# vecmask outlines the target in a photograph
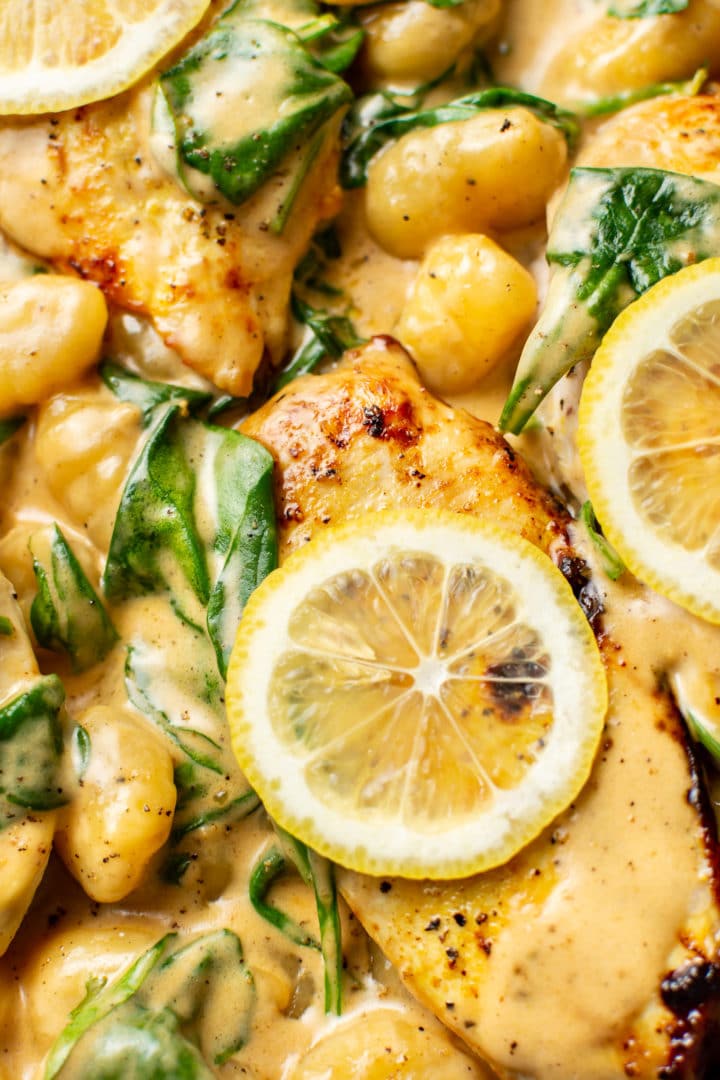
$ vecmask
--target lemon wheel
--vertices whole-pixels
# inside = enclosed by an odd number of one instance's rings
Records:
[[[381,515],[322,533],[264,581],[246,607],[230,663],[226,695],[234,753],[272,816],[288,831],[341,865],[375,874],[439,878],[467,875],[505,862],[574,799],[589,774],[606,707],[605,677],[594,637],[564,578],[545,555],[527,542],[462,515],[412,512]]]
[[[579,414],[579,449],[589,494],[602,529],[633,573],[660,593],[713,623],[720,623],[720,259],[710,259],[664,279],[621,314],[597,351],[583,389]]]
[[[5,0],[0,11],[0,114],[30,114],[69,109],[119,93],[137,81],[190,32],[209,8],[209,0],[63,0]]]

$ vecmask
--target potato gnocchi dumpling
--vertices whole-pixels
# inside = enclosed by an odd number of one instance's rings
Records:
[[[396,329],[397,336],[413,355],[424,383],[438,394],[463,392],[478,384],[500,361],[529,324],[536,308],[537,291],[534,279],[524,267],[489,238],[479,233],[444,237],[430,247],[423,260]]]
[[[369,168],[366,206],[369,229],[384,249],[401,258],[421,257],[430,242],[445,234],[459,232],[501,232],[529,225],[543,216],[548,199],[561,180],[567,157],[567,143],[561,132],[523,107],[483,110],[475,118],[411,132],[391,144],[373,160]]]
[[[405,83],[412,85],[438,77],[448,70],[464,50],[472,46],[479,46],[496,19],[500,6],[499,0],[468,0],[455,7],[436,7],[422,0],[401,0],[401,2],[375,5],[360,17],[366,35],[363,56],[363,61],[370,79],[392,84]]]
[[[37,404],[64,387],[74,382],[96,363],[107,318],[107,308],[102,292],[96,287],[84,281],[55,275],[41,274],[0,287],[0,416],[8,416],[28,406]]]
[[[98,705],[79,716],[78,721],[89,737],[89,760],[81,778],[80,788],[72,802],[59,812],[56,846],[67,868],[92,899],[105,903],[122,900],[140,884],[151,859],[167,840],[170,832],[177,795],[173,778],[173,761],[169,752],[145,725],[112,706]]]

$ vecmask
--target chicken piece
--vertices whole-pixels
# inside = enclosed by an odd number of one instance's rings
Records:
[[[339,195],[335,179],[336,140],[327,137],[303,185],[281,236],[269,228],[283,195],[282,180],[272,179],[242,207],[201,207],[156,162],[149,146],[152,83],[117,97],[70,112],[29,120],[4,118],[0,128],[0,227],[22,247],[52,261],[61,271],[74,271],[100,285],[110,300],[132,311],[147,314],[167,344],[176,349],[187,364],[233,395],[247,395],[264,354],[279,363],[284,347],[292,273],[319,220],[337,212]]]
[[[689,175],[720,184],[720,97],[704,94],[693,96],[681,95],[661,96],[625,109],[601,125],[588,140],[578,158],[577,165],[595,167],[631,166],[664,169]]]
[[[489,425],[448,407],[423,387],[407,353],[392,338],[376,337],[370,346],[347,353],[347,362],[331,374],[299,378],[246,420],[242,430],[266,445],[278,461],[276,497],[281,557],[310,539],[315,527],[363,517],[368,512],[404,505],[415,507],[438,506],[460,512],[482,512],[497,524],[520,531],[525,538],[548,551],[563,535],[557,521],[558,507],[538,488],[532,485],[527,467]]]
[[[471,879],[444,883],[378,879],[347,871],[338,873],[341,890],[363,925],[397,967],[408,987],[504,1078],[522,1080],[615,1080],[624,1076],[699,1080],[720,977],[716,959],[720,914],[716,897],[716,847],[682,728],[670,700],[658,690],[643,631],[656,616],[648,591],[630,579],[624,586],[591,576],[566,516],[533,481],[523,463],[488,425],[433,398],[420,384],[404,352],[386,339],[377,339],[329,374],[299,379],[250,418],[243,429],[268,447],[277,461],[277,496],[284,556],[331,520],[338,523],[386,506],[435,506],[483,516],[525,536],[549,552],[571,581],[589,614],[605,624],[601,639],[611,694],[606,734],[590,780],[574,805],[509,865]],[[683,647],[676,634],[666,636],[669,651]],[[708,651],[717,650],[719,637],[713,629]]]

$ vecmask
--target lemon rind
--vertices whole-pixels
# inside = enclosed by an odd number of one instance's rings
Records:
[[[709,622],[720,624],[720,571],[714,571],[701,551],[690,551],[677,542],[659,535],[637,511],[625,480],[630,455],[620,425],[622,396],[627,378],[652,350],[673,348],[668,335],[673,325],[694,307],[720,297],[720,258],[693,265],[660,282],[622,313],[604,339],[586,377],[579,408],[578,447],[590,499],[604,533],[634,575],[662,595]],[[646,319],[653,322],[651,347],[647,346]],[[642,544],[634,542],[633,537],[641,538]]]

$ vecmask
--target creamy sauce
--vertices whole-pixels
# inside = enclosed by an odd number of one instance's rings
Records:
[[[41,670],[60,672],[67,691],[67,724],[84,723],[97,752],[72,804],[0,833],[0,878],[5,881],[0,946],[17,934],[0,964],[0,1078],[40,1080],[46,1056],[92,976],[112,979],[169,930],[188,937],[224,928],[237,932],[257,989],[249,1039],[216,1075],[261,1080],[455,1080],[492,1075],[474,1052],[480,1050],[501,1076],[521,1080],[603,1080],[658,1074],[652,1033],[670,1023],[657,994],[662,977],[695,955],[716,956],[720,931],[704,837],[695,808],[686,797],[694,782],[665,685],[675,676],[705,709],[708,687],[720,681],[720,633],[626,577],[609,583],[579,529],[574,544],[590,564],[603,595],[611,700],[606,738],[591,780],[576,804],[512,865],[479,879],[439,887],[396,882],[386,896],[374,881],[343,876],[344,891],[395,966],[390,965],[343,903],[345,1010],[340,1020],[322,1014],[322,965],[318,951],[295,945],[255,912],[248,895],[249,872],[275,837],[263,810],[205,826],[190,838],[188,866],[178,886],[162,878],[176,797],[171,773],[180,756],[166,733],[127,701],[125,645],[133,641],[152,654],[152,695],[169,718],[186,715],[203,658],[165,599],[135,599],[110,610],[121,639],[102,664],[80,675],[51,653],[38,651]],[[19,613],[28,621],[35,585],[28,540],[57,520],[94,587],[98,586],[122,489],[143,440],[139,410],[116,399],[93,375],[42,403],[23,429],[1,448],[0,567],[0,613],[12,621],[14,634],[0,637],[0,706],[37,678],[38,666]],[[570,77],[563,86],[558,58],[571,38],[591,43],[594,24],[607,21],[597,0],[508,0],[491,58],[499,79],[567,102],[612,91],[614,75],[603,68],[594,91]],[[347,197],[339,223],[342,252],[328,276],[351,300],[350,314],[362,336],[394,332],[420,263],[390,256],[366,230],[362,192]],[[562,384],[563,405],[545,408],[546,429],[517,439],[536,472],[573,506],[585,497],[573,442],[572,396],[581,380],[578,372]],[[116,357],[143,376],[205,387],[140,316],[111,312],[110,346]],[[224,771],[204,795],[203,812],[240,797],[247,789],[229,754],[222,714],[195,701],[192,726],[219,744]],[[512,380],[519,344],[469,393],[449,397],[451,404],[495,424]],[[312,896],[295,875],[275,884],[272,900],[312,934],[318,933]],[[534,273],[544,296],[543,222],[524,231],[504,233],[501,243]],[[22,197],[15,234],[43,254],[57,226]],[[639,68],[675,78],[684,40],[690,75],[698,44],[683,19],[669,70],[658,60]],[[446,963],[454,939],[461,948],[474,941],[472,976],[461,984]],[[24,276],[34,263],[8,249],[0,261],[2,281]],[[273,287],[263,261],[275,264],[273,241],[259,240],[254,257],[255,277]],[[214,1026],[230,1029],[236,1001],[213,1001]],[[691,4],[714,43],[713,4]],[[277,354],[284,336],[283,320],[273,313],[267,338]],[[454,938],[424,933],[440,910]],[[651,26],[625,24],[640,53]],[[484,919],[464,936],[456,912]],[[565,1002],[563,1016],[548,1016],[548,1000]],[[12,226],[12,189],[1,220]],[[214,508],[207,506],[204,532],[212,534]],[[598,1022],[597,998],[612,1003]],[[639,906],[635,896],[653,896],[653,903]],[[274,94],[269,79],[259,96]]]

